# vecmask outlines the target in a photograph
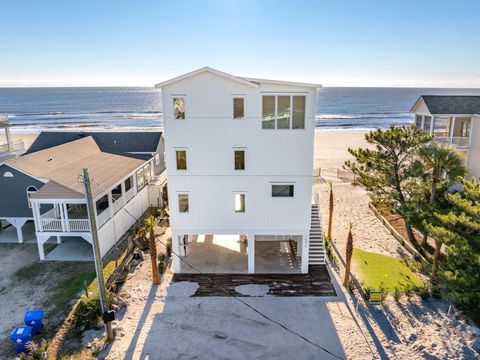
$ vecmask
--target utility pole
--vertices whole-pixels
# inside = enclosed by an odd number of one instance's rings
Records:
[[[95,215],[93,199],[90,180],[87,168],[83,168],[83,176],[86,199],[89,218],[91,229],[92,238],[94,254],[95,266],[98,283],[101,307],[102,317],[106,326],[107,338],[111,342],[114,337],[111,322],[112,318],[111,317],[112,313],[109,312],[109,306],[106,294],[106,289],[103,271],[103,264],[99,245],[98,234]]]

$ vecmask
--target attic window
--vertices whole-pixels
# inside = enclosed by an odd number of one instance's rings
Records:
[[[8,178],[13,178],[14,176],[11,172],[7,171],[8,172],[4,172],[3,177]]]

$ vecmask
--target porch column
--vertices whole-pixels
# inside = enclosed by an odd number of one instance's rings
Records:
[[[43,247],[44,243],[48,240],[49,236],[43,235],[37,233],[37,243],[39,254],[40,260],[45,260],[45,255]]]
[[[17,226],[16,227],[18,241],[21,245],[24,242],[22,229],[23,225],[24,224]]]
[[[247,234],[247,248],[248,268],[248,273],[252,273],[251,274],[255,273],[255,235],[253,234]]]
[[[172,231],[172,257],[173,269],[175,273],[179,273],[180,271],[180,259],[175,254],[181,255],[180,254],[180,250],[179,252],[181,237],[181,235],[176,232]]]
[[[433,116],[432,115],[430,127],[429,134],[431,136],[433,135],[433,131],[435,124],[435,117]]]
[[[57,244],[61,244],[62,240],[61,241],[61,236],[56,236],[57,242]]]
[[[63,213],[63,217],[65,225],[65,231],[69,232],[70,230],[70,225],[68,215],[68,209],[67,204],[63,203],[61,205],[61,212]]]
[[[5,130],[5,134],[7,142],[8,151],[13,151],[13,142],[12,140],[10,131],[9,126],[7,126],[3,129]]]
[[[34,218],[35,227],[36,231],[43,231],[43,227],[42,222],[40,211],[40,204],[33,202],[32,203],[32,210]]]
[[[302,235],[301,246],[301,273],[305,274],[308,273],[309,257],[309,237],[308,233],[306,233]]]
[[[453,115],[452,120],[450,128],[450,138],[449,142],[451,146],[453,143],[454,131],[455,127],[456,117],[454,116]]]

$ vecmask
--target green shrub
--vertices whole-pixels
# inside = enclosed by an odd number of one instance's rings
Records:
[[[372,290],[372,288],[368,286],[364,286],[362,285],[365,298],[365,300],[367,300],[368,301],[370,297],[370,294]]]
[[[159,261],[158,265],[158,269],[159,273],[163,274],[166,268],[166,264],[165,264],[164,260],[160,260],[162,261]]]
[[[415,293],[416,288],[410,284],[406,284],[404,287],[404,292],[408,300],[411,300],[412,295]]]
[[[397,286],[394,288],[393,297],[396,302],[400,302],[399,301],[402,295],[402,292],[398,286]]]
[[[328,259],[332,259],[333,251],[333,249],[330,241],[328,240],[327,235],[324,235],[324,242],[325,252],[327,256]]]
[[[383,282],[381,282],[379,286],[379,291],[381,291],[381,302],[382,302],[386,299],[387,293],[387,289],[385,287]]]
[[[418,292],[420,296],[423,300],[429,299],[431,296],[431,291],[430,287],[426,282],[423,286],[418,289]]]
[[[93,294],[93,295],[87,298],[86,296],[82,296],[78,303],[76,310],[73,315],[73,318],[70,331],[72,335],[76,336],[80,336],[82,332],[88,329],[92,328],[96,326],[101,315],[100,300],[97,292]]]

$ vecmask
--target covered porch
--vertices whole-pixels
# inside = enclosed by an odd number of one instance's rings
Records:
[[[424,130],[434,137],[435,142],[446,145],[452,145],[460,149],[469,149],[471,142],[471,138],[472,118],[468,116],[438,116],[416,115],[415,124],[418,127]]]
[[[304,235],[261,235],[231,234],[189,234],[177,235],[173,234],[172,238],[173,251],[180,254],[180,258],[174,257],[174,264],[175,272],[182,273],[241,274],[251,273],[266,274],[297,274],[302,273],[302,247]],[[303,257],[304,265],[308,270],[308,254]]]

